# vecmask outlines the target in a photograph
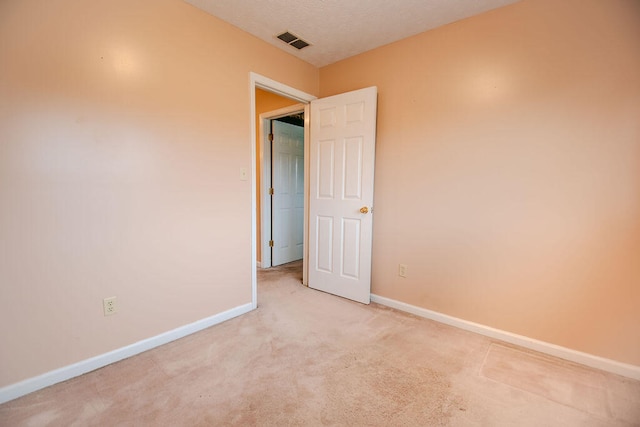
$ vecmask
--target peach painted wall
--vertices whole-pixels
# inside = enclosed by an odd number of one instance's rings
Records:
[[[317,93],[319,70],[179,0],[5,0],[0,3],[0,297],[0,387],[95,356],[251,302],[251,180],[240,181],[240,168],[251,170],[250,70],[310,93]],[[120,313],[107,318],[102,315],[102,298],[116,295]]]
[[[259,142],[260,136],[259,131],[260,127],[259,118],[260,114],[269,112],[293,105],[298,104],[298,102],[292,100],[261,89],[256,89],[255,104],[256,102],[256,143],[257,163],[256,167],[257,179],[257,242],[257,261],[261,262],[261,246],[259,242],[261,241],[261,194],[260,190],[261,186],[261,164],[262,160],[259,156]]]
[[[320,94],[325,96],[372,85],[379,87],[373,269],[373,293],[442,313],[629,364],[640,365],[640,4],[637,0],[527,0],[431,31],[320,69]],[[397,276],[398,263],[408,263],[408,278]]]

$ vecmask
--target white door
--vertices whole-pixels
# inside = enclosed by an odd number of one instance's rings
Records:
[[[376,126],[377,87],[363,89],[317,100],[311,102],[310,156],[309,233],[309,276],[308,283],[310,287],[367,304],[371,301],[370,297],[374,170]]]
[[[273,190],[272,203],[272,265],[274,266],[298,260],[303,258],[304,204],[304,128],[290,124],[274,120],[272,131],[273,135],[272,150],[272,186]]]

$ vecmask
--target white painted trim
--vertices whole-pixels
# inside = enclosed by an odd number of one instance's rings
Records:
[[[261,167],[261,210],[260,214],[261,222],[261,231],[260,240],[256,243],[261,246],[261,262],[264,267],[268,268],[272,266],[271,251],[269,245],[269,241],[268,237],[271,233],[271,199],[268,193],[267,183],[269,180],[271,165],[271,155],[270,150],[265,149],[266,141],[265,142],[266,133],[264,129],[266,120],[260,114],[259,123],[260,127],[259,132],[260,137],[259,144],[259,155]]]
[[[253,96],[255,96],[255,87],[260,88],[270,92],[275,93],[281,96],[292,99],[304,104],[308,103],[318,98],[315,96],[304,92],[253,72],[250,72],[250,78],[253,90]],[[253,117],[255,117],[255,109],[254,113]]]
[[[303,247],[303,273],[302,284],[308,287],[309,259],[309,248],[308,244],[309,240],[309,217],[310,183],[310,177],[309,173],[310,169],[310,103],[305,105],[304,116],[304,169],[304,185],[305,189],[304,208],[304,224]]]
[[[263,113],[259,116],[261,120],[262,119],[266,119],[270,120],[289,116],[295,114],[304,112],[305,104],[299,103],[290,106],[278,109],[273,111]]]
[[[81,361],[11,385],[0,388],[0,404],[4,403],[38,390],[81,375],[157,347],[223,322],[251,311],[253,307],[250,302],[215,315],[143,340],[127,346]]]
[[[256,241],[257,237],[257,174],[256,166],[257,162],[256,137],[256,126],[255,122],[256,108],[255,92],[256,86],[256,82],[253,73],[250,73],[250,82],[249,86],[250,98],[250,116],[251,139],[250,143],[251,161],[251,243],[251,256],[250,267],[252,295],[251,303],[253,309],[257,308],[257,245]]]
[[[292,99],[304,104],[307,104],[317,97],[253,72],[249,72],[249,77],[250,107],[251,139],[250,143],[251,149],[252,190],[251,209],[251,230],[252,239],[251,258],[252,298],[252,307],[257,308],[257,228],[256,223],[257,219],[256,204],[257,191],[256,184],[256,164],[257,159],[256,138],[257,133],[256,124],[255,90],[258,88]],[[307,253],[307,239],[304,240],[304,249],[306,255]],[[303,266],[303,278],[306,271],[306,257]],[[305,117],[308,117],[308,112],[305,108]],[[305,159],[307,155],[307,151],[305,146]],[[308,126],[305,121],[305,128]]]
[[[386,306],[455,327],[526,348],[577,363],[637,380],[640,380],[640,366],[631,365],[593,355],[509,332],[465,320],[381,296],[371,294],[371,301]]]

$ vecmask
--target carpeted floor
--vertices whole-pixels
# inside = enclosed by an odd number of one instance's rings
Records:
[[[640,426],[640,382],[569,363],[374,304],[366,306],[306,288],[300,284],[301,263],[259,271],[259,309],[177,341],[0,406],[0,426],[112,426],[231,426],[302,426]]]

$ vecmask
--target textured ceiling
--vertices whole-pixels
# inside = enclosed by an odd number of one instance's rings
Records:
[[[267,0],[183,0],[316,66],[321,67],[412,35],[518,1],[514,0]],[[312,45],[302,50],[298,50],[278,40],[276,36],[285,31],[289,31]]]

